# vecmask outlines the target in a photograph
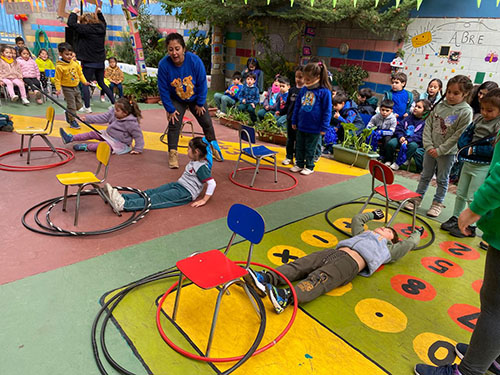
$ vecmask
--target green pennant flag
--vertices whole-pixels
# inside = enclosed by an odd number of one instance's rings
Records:
[[[311,7],[315,6],[314,5],[314,0],[310,0]]]
[[[333,8],[335,8],[337,3],[337,0],[333,0],[332,2],[333,4]],[[497,0],[499,1],[500,1],[500,0]]]
[[[400,3],[400,0],[396,0],[396,5],[395,3],[396,8],[399,7]]]
[[[375,0],[375,7],[377,7],[379,3],[379,0]],[[500,1],[500,0],[499,0],[499,1]]]
[[[477,0],[477,7],[479,8],[481,4],[481,0]]]
[[[498,7],[500,3],[500,0],[497,0],[496,5]]]
[[[357,0],[353,0],[353,4],[355,8],[357,5]]]
[[[417,0],[417,9],[418,11],[420,7],[423,1],[424,0]]]
[[[293,7],[294,1],[295,0],[291,0],[290,5],[290,7]]]

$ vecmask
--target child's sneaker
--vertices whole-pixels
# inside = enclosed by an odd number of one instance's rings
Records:
[[[282,313],[286,307],[290,304],[292,299],[292,294],[289,288],[283,289],[277,288],[271,284],[266,284],[266,290],[270,300],[273,305],[276,312],[278,314]]]
[[[62,138],[64,144],[65,144],[69,143],[73,141],[73,135],[65,132],[63,128],[60,128],[59,130],[61,138]]]
[[[445,206],[441,203],[433,201],[433,202],[430,208],[427,212],[427,216],[432,217],[438,217],[440,214],[442,210]]]
[[[469,345],[467,344],[462,343],[458,343],[455,347],[455,351],[457,355],[460,359],[463,359],[465,355]],[[496,361],[494,361],[488,370],[492,373],[496,375],[500,375],[500,364]]]
[[[40,91],[36,90],[35,92],[34,90],[35,96],[35,97],[37,104],[43,104],[42,95]]]
[[[286,158],[282,161],[282,165],[287,165],[291,164],[292,160],[287,158]]]
[[[408,201],[405,205],[404,207],[406,210],[413,211],[414,207],[414,203],[412,201]],[[421,196],[416,198],[414,198],[414,202],[415,200],[417,204],[417,208],[419,208],[421,204],[422,200]]]
[[[301,170],[300,173],[301,175],[305,175],[306,176],[311,174],[315,171],[307,168],[305,168]]]
[[[261,297],[266,297],[266,284],[270,281],[267,275],[263,272],[254,271],[249,268],[247,273],[243,278],[247,284],[251,285],[257,292]]]
[[[388,161],[384,163],[386,166],[390,167],[392,163]]]
[[[394,162],[394,164],[393,162],[390,166],[391,169],[395,171],[399,170],[399,166],[398,164]]]
[[[13,102],[17,102],[19,100],[19,96],[17,95],[15,95],[11,97],[11,101]]]
[[[105,102],[105,97],[103,96],[100,97],[101,102],[105,103],[103,102]]]
[[[74,150],[77,151],[88,151],[87,144],[75,144],[73,147]]]
[[[6,125],[5,125],[1,127],[0,126],[0,131],[8,132],[12,132],[14,129],[14,127],[12,125],[8,124]]]
[[[458,227],[458,217],[454,216],[451,216],[446,222],[442,223],[440,227],[442,230],[449,231],[455,227]]]
[[[104,187],[106,192],[108,196],[108,198],[112,199],[110,198],[112,197],[114,188],[108,183],[107,184],[106,182]]]
[[[78,110],[79,112],[86,113],[92,113],[92,111],[91,107],[87,107],[89,108],[83,106],[83,107]]]
[[[291,168],[290,167],[290,172],[297,173],[302,171],[304,169],[296,165],[294,166]]]
[[[70,128],[75,129],[80,129],[80,126],[76,120],[73,120],[69,122]]]
[[[22,104],[27,106],[28,105],[30,104],[29,100],[26,98],[22,98]]]
[[[429,365],[423,364],[417,364],[414,369],[415,375],[460,375],[457,364],[449,365],[445,365],[437,367]]]
[[[319,156],[315,156],[314,159],[314,163],[316,163],[320,160],[321,156],[322,155],[317,155]]]

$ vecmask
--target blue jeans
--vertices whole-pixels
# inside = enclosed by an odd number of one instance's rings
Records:
[[[217,108],[222,111],[222,112],[227,113],[228,109],[228,107],[231,107],[235,105],[236,101],[237,100],[235,100],[229,96],[224,94],[225,93],[215,93],[214,96],[214,100]]]
[[[443,203],[448,188],[449,176],[454,159],[454,155],[444,155],[434,158],[426,152],[423,159],[423,169],[419,183],[416,192],[423,197],[435,172],[436,173],[437,181],[437,189],[433,201],[439,203]]]
[[[277,124],[279,127],[283,128],[287,128],[287,116],[285,115],[281,115],[283,116],[276,116]]]
[[[239,110],[243,112],[248,112],[250,116],[251,122],[254,123],[257,119],[257,117],[255,113],[255,109],[251,104],[247,103],[240,103],[238,107]]]
[[[117,88],[119,93],[119,98],[123,97],[123,87],[121,83],[116,84],[112,82],[109,85],[109,87],[112,93],[114,93],[114,89]]]
[[[173,182],[165,184],[153,189],[148,189],[144,191],[151,198],[151,209],[165,208],[183,205],[187,204],[192,201],[192,197],[188,190],[177,182]],[[143,209],[145,205],[145,202],[141,195],[134,193],[129,194],[122,194],[125,200],[124,209],[126,211],[138,211]]]

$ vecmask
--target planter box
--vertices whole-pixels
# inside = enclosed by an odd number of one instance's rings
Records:
[[[267,142],[279,145],[286,145],[287,137],[284,135],[268,133],[262,133],[257,135],[257,137],[260,141]]]
[[[208,110],[211,118],[212,117],[216,117],[216,113],[218,109],[217,107],[209,107]]]
[[[233,129],[238,130],[240,129],[241,123],[232,119],[229,119],[224,117],[220,117],[219,120],[220,124]]]
[[[147,96],[145,100],[145,103],[152,104],[158,103],[160,100],[160,96]]]
[[[370,160],[379,158],[379,154],[375,153],[369,153],[369,154],[342,147],[343,146],[337,145],[333,145],[333,159],[346,164],[353,165],[360,168],[367,169]]]

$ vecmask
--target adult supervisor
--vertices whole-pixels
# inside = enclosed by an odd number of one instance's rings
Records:
[[[158,87],[163,105],[167,113],[168,129],[167,133],[169,156],[169,168],[179,168],[177,149],[184,113],[188,107],[202,127],[206,139],[210,144],[215,159],[220,161],[222,156],[215,140],[215,134],[211,119],[208,112],[206,103],[207,87],[206,71],[200,58],[186,49],[184,38],[179,33],[171,33],[166,38],[167,55],[160,61],[158,69]]]
[[[87,81],[91,82],[95,79],[106,95],[110,100],[113,105],[115,100],[112,92],[104,82],[104,78],[106,54],[105,48],[106,26],[106,22],[100,8],[96,8],[96,13],[85,13],[80,18],[80,23],[78,19],[79,8],[74,8],[70,14],[67,22],[68,26],[76,32],[78,39],[77,45],[75,47],[77,59],[82,63],[82,71]],[[83,86],[83,97],[85,108],[85,112],[90,113],[92,112],[90,105],[90,91],[88,86]]]

